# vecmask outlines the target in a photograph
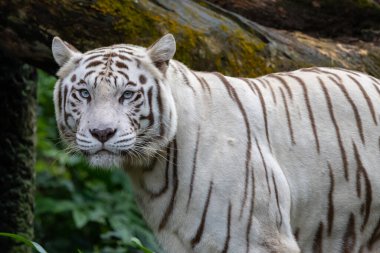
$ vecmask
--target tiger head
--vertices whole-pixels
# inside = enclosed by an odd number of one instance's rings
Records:
[[[141,166],[149,162],[149,160],[172,140],[175,134],[177,121],[174,102],[168,82],[167,73],[169,62],[175,53],[176,47],[174,37],[168,33],[151,46],[147,48],[123,44],[100,48],[82,53],[69,44],[57,37],[53,38],[52,47],[53,57],[60,67],[54,93],[55,112],[59,131],[62,139],[67,143],[70,150],[82,152],[87,158],[91,165],[103,167],[120,166]]]

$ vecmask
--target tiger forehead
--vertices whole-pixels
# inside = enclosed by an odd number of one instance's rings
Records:
[[[137,62],[137,63],[146,57],[146,52],[145,48],[129,45],[119,44],[121,45],[115,45],[107,47],[103,47],[92,50],[85,53],[80,61],[81,64],[92,62],[92,64],[86,65],[86,69],[88,67],[99,65],[102,63],[109,64],[122,62],[123,63],[118,65],[123,66],[128,62]]]
[[[77,76],[78,72],[72,74],[69,80],[73,83],[83,86],[90,85],[95,88],[102,83],[117,87],[118,86],[135,86],[138,84],[144,85],[150,79],[145,70],[141,65],[142,60],[134,55],[126,53],[126,48],[108,48],[106,49],[99,49],[88,52],[83,55],[78,65],[81,65],[80,70],[81,74]]]
[[[107,52],[101,52],[103,53],[97,52],[92,54],[84,55],[84,56],[81,60],[80,64],[83,65],[87,69],[93,68],[95,67],[110,68],[111,71],[114,66],[121,68],[129,69],[128,65],[133,64],[138,65],[139,60],[137,58],[127,54],[123,54],[117,51],[109,51]]]
[[[104,56],[105,57],[109,57],[121,55],[133,57],[138,58],[144,58],[146,53],[146,52],[145,48],[140,47],[131,45],[126,45],[120,44],[122,45],[115,45],[107,47],[103,47],[92,50],[85,53],[84,52],[84,56],[88,56],[90,57],[94,55]]]
[[[90,75],[95,73],[99,75],[108,76],[108,77],[117,74],[124,76],[125,79],[130,80],[127,72],[133,68],[133,70],[140,69],[143,71],[141,68],[141,63],[145,57],[142,50],[137,50],[133,48],[125,46],[112,47],[100,48],[86,52],[78,62],[77,64],[83,69],[87,72],[84,78],[88,77]],[[146,81],[146,76],[141,77],[141,76],[137,78],[143,83],[147,82]]]

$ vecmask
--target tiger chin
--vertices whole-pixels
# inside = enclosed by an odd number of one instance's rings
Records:
[[[113,154],[106,151],[99,151],[101,152],[93,155],[86,155],[86,157],[90,165],[90,166],[94,167],[103,168],[111,168],[115,167],[120,168],[123,166],[124,162],[124,158],[120,155]]]
[[[219,73],[198,72],[173,59],[176,49],[175,38],[168,33],[148,48],[123,43],[82,53],[56,36],[52,44],[53,57],[60,67],[54,93],[54,100],[57,123],[61,136],[72,150],[82,152],[93,167],[120,167],[130,176],[137,202],[145,219],[154,232],[161,246],[169,253],[248,253],[280,252],[284,253],[315,252],[380,252],[380,170],[376,167],[380,162],[379,136],[380,80],[366,74],[345,69],[316,67],[268,75],[256,78],[238,78],[225,76]]]
[[[127,151],[119,154],[112,153],[107,151],[101,151],[95,154],[89,154],[83,153],[87,160],[90,165],[95,168],[121,168],[127,171],[132,171],[137,169],[141,170],[142,169],[147,168],[151,165],[154,160],[156,155],[160,152],[159,150],[152,152],[148,153],[132,154]],[[145,156],[142,160],[141,156]]]

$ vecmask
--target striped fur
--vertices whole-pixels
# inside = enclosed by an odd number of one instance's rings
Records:
[[[380,110],[380,80],[359,72],[333,68],[310,68],[284,73],[276,73],[253,79],[227,77],[218,73],[197,72],[170,58],[174,53],[172,37],[166,36],[148,49],[130,45],[117,45],[93,50],[83,54],[63,49],[58,52],[69,52],[69,56],[54,55],[61,67],[55,91],[55,100],[57,120],[62,137],[70,146],[83,152],[95,166],[120,166],[130,175],[136,197],[145,218],[168,253],[185,252],[189,253],[316,252],[380,252],[380,171],[377,167],[380,162],[379,114]],[[89,134],[90,128],[110,127],[118,131],[103,145]],[[135,91],[133,99],[120,102],[120,97],[127,88]],[[90,91],[90,99],[83,99],[78,92],[83,87]]]

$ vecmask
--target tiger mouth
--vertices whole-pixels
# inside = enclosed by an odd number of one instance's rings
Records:
[[[116,153],[106,149],[101,149],[93,153],[85,150],[80,150],[81,153],[87,157],[93,156],[96,155],[105,155],[122,156],[126,156],[131,155],[131,151],[130,149],[124,150],[122,150]]]
[[[101,149],[97,151],[93,154],[95,155],[99,155],[98,154],[102,155],[105,154],[109,155],[113,154],[111,155],[116,155],[115,153],[110,151],[106,149]]]
[[[117,154],[109,150],[105,149],[101,149],[93,153],[86,150],[79,150],[81,151],[83,155],[88,156],[86,157],[97,155],[117,155]]]

